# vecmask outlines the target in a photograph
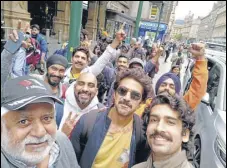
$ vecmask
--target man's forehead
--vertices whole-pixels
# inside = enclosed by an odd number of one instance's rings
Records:
[[[118,61],[126,61],[127,63],[128,59],[124,57],[120,57],[119,59],[118,57]]]
[[[169,78],[164,81],[163,82],[163,83],[170,84],[174,84],[174,81],[170,78]]]
[[[96,83],[97,81],[96,77],[91,73],[82,73],[78,79],[77,81],[79,82],[83,82],[88,83],[86,82],[92,83]]]
[[[87,57],[87,55],[83,52],[81,51],[77,51],[75,54],[75,56]]]
[[[171,108],[169,105],[165,104],[160,104],[158,105],[157,105],[151,108],[150,115],[151,116],[157,117],[160,118],[168,118],[177,119],[178,121],[179,117],[179,113]]]
[[[61,65],[57,64],[54,64],[49,67],[54,67],[60,69],[64,69],[65,71],[65,67]]]

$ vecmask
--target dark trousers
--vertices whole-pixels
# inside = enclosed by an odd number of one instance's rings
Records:
[[[166,62],[170,54],[170,51],[166,50],[166,57],[164,62]]]

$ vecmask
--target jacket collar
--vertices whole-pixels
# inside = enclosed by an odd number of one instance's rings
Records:
[[[183,162],[188,161],[187,158],[186,153],[184,150],[174,155],[170,158],[164,161],[154,162],[152,161],[152,157],[150,156],[147,161],[146,168],[168,168],[172,167],[170,168],[181,167],[179,166],[183,164]]]

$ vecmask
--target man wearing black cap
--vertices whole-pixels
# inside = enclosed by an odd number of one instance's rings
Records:
[[[64,96],[67,86],[62,84],[61,82],[64,77],[65,71],[68,65],[68,62],[66,58],[60,55],[54,54],[48,58],[46,63],[47,73],[44,75],[42,75],[32,74],[32,76],[40,79],[45,81],[51,88],[52,89],[52,93],[58,97],[64,99]]]
[[[1,99],[1,167],[6,168],[44,167],[49,168],[55,167],[56,168],[68,167],[73,168],[79,168],[76,157],[71,144],[67,137],[61,133],[57,131],[55,119],[55,110],[54,106],[55,102],[62,103],[59,99],[52,95],[51,90],[47,84],[42,81],[30,76],[22,76],[8,81],[4,84]]]
[[[40,28],[39,25],[35,24],[31,26],[31,34],[32,38],[36,39],[39,42],[41,51],[41,58],[40,63],[44,65],[45,63],[46,55],[48,51],[47,43],[45,39],[39,32],[40,32]]]

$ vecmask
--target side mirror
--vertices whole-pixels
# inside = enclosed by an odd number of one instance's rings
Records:
[[[206,104],[206,105],[210,105],[210,98],[209,93],[206,93],[202,99],[202,102]]]

